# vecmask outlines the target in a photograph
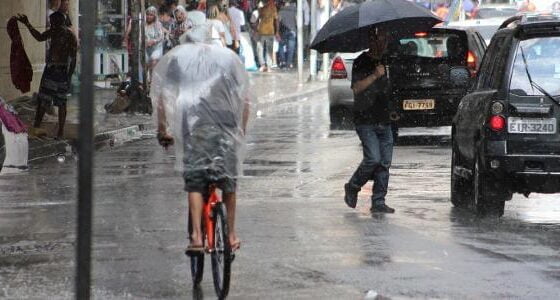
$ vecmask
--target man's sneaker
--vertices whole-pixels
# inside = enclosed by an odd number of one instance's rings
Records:
[[[370,210],[370,212],[375,213],[394,213],[395,211],[396,210],[390,207],[385,204],[380,204],[382,205],[374,205]]]
[[[348,183],[347,182],[344,186],[345,192],[344,200],[347,205],[351,208],[355,208],[357,203],[358,192],[359,191],[355,189]]]

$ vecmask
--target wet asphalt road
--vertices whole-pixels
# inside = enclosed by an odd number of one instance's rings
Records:
[[[343,203],[343,185],[361,159],[360,145],[353,131],[330,131],[326,95],[320,94],[297,103],[279,106],[254,121],[250,137],[244,176],[239,182],[238,230],[243,242],[233,266],[232,299],[363,299],[369,290],[389,298],[420,298],[475,299],[508,298],[557,299],[560,289],[560,197],[556,195],[531,195],[528,200],[519,195],[506,204],[506,215],[500,219],[480,219],[467,212],[453,209],[449,201],[450,146],[442,139],[403,138],[404,144],[395,148],[388,203],[398,211],[392,215],[370,215],[369,210],[370,183],[361,193],[358,208],[352,211]],[[98,153],[96,158],[94,252],[94,298],[101,299],[192,299],[188,259],[181,253],[186,244],[186,202],[181,179],[172,169],[172,153],[163,151],[152,138]],[[27,173],[0,178],[0,298],[67,299],[73,296],[76,162],[71,156],[63,164],[53,159],[36,165]],[[214,298],[208,257],[202,291],[206,299]]]

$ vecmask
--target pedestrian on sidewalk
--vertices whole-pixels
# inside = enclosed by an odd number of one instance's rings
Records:
[[[257,45],[258,58],[261,72],[268,72],[270,67],[269,60],[273,65],[275,61],[274,56],[274,44],[275,38],[278,42],[280,40],[278,14],[275,2],[274,0],[268,0],[267,4],[258,10],[257,29],[259,37]]]
[[[70,0],[60,0],[60,5],[58,11],[62,13],[63,14],[65,18],[64,25],[70,29],[74,34],[78,40],[78,46],[79,44],[79,37],[78,30],[73,24],[71,20],[70,11]]]
[[[344,187],[345,191],[344,199],[347,205],[352,208],[356,208],[358,193],[369,180],[374,180],[371,212],[388,213],[394,213],[394,209],[385,204],[389,180],[389,169],[392,161],[393,139],[390,116],[391,107],[390,98],[390,86],[385,71],[385,67],[382,62],[382,57],[386,52],[388,41],[387,32],[373,29],[370,34],[370,49],[362,54],[353,62],[351,87],[354,94],[354,123],[363,148],[363,160],[349,181]]]
[[[242,28],[246,25],[245,16],[242,10],[238,8],[239,4],[239,0],[233,0],[229,2],[228,14],[229,13],[235,32],[234,37],[233,35],[234,45],[233,50],[239,55],[240,53]]]
[[[163,55],[163,47],[164,33],[162,24],[159,22],[157,10],[154,6],[150,6],[146,11],[145,35],[146,35],[145,39],[146,61],[148,68],[150,78],[147,83],[150,83],[153,69]]]
[[[258,31],[259,10],[265,6],[262,0],[259,0],[255,9],[251,13],[249,19],[249,26],[251,42],[251,46],[253,50],[254,61],[257,63],[257,67],[261,68],[260,61],[258,53],[258,45],[260,38]]]
[[[193,230],[187,250],[188,254],[204,251],[201,230],[201,221],[203,201],[203,194],[207,192],[211,178],[218,178],[217,186],[221,190],[226,205],[230,244],[232,250],[238,249],[240,245],[235,226],[236,190],[236,179],[240,174],[240,164],[243,160],[246,127],[248,122],[250,101],[249,92],[249,78],[239,58],[233,51],[212,43],[208,25],[205,20],[189,18],[193,25],[182,38],[183,44],[177,47],[163,58],[156,68],[151,93],[151,98],[157,110],[158,141],[165,147],[175,142],[179,144],[175,148],[177,160],[183,172]]]
[[[234,45],[236,33],[235,25],[233,22],[229,13],[227,5],[219,5],[219,10],[218,19],[224,24],[225,30],[225,36],[226,46],[234,51],[238,48],[237,44]]]
[[[62,13],[57,11],[51,14],[50,19],[51,27],[46,31],[42,33],[38,32],[30,23],[26,15],[18,15],[18,21],[26,25],[33,37],[38,41],[50,41],[50,47],[49,54],[45,68],[43,73],[37,98],[37,108],[34,125],[35,128],[39,128],[47,108],[51,105],[58,107],[58,118],[59,120],[57,138],[62,138],[64,133],[64,127],[66,119],[66,111],[67,95],[70,89],[71,78],[76,66],[77,42],[76,36],[68,27],[64,26],[65,17]],[[38,130],[33,130],[33,132],[41,132]]]
[[[174,15],[174,20],[171,25],[170,30],[169,39],[171,48],[175,47],[175,46],[179,45],[179,39],[186,31],[188,27],[187,21],[187,10],[182,6],[180,5],[176,7],[173,13]]]
[[[209,26],[210,34],[212,43],[226,48],[226,26],[219,18],[220,11],[217,5],[212,5],[208,7],[207,19],[207,23]]]
[[[159,17],[158,15],[159,20],[162,25],[164,35],[163,46],[163,54],[165,55],[168,51],[172,49],[171,38],[171,31],[172,27],[175,22],[172,11],[171,11],[165,6],[163,5],[159,7],[158,11]]]
[[[287,68],[292,69],[294,66],[294,57],[296,45],[297,31],[297,15],[296,6],[289,0],[288,0],[282,8],[280,9],[279,16],[280,29],[281,39],[279,47],[280,64],[280,68]]]

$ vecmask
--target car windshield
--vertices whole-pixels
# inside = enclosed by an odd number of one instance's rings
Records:
[[[397,52],[402,55],[431,58],[443,58],[466,57],[466,47],[459,36],[459,35],[452,33],[417,33],[412,37],[403,38],[399,40]]]
[[[518,12],[516,8],[480,8],[477,14],[477,18],[482,19],[494,18],[499,17],[510,17],[516,15]]]
[[[545,37],[541,38],[536,38],[525,40],[519,44],[514,64],[514,68],[510,85],[510,93],[521,96],[534,95],[543,95],[537,89],[532,87],[527,72],[528,71],[532,80],[550,94],[554,96],[560,95],[560,37]],[[526,71],[523,54],[527,63],[527,70]]]

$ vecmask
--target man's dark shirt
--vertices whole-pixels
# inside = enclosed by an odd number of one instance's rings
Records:
[[[283,33],[288,30],[293,32],[297,32],[296,11],[296,6],[291,4],[288,6],[282,7],[279,12],[279,20],[281,27],[282,34]]]
[[[390,94],[388,78],[384,75],[360,93],[354,95],[354,123],[357,125],[370,125],[378,123],[390,123],[389,112],[389,108]],[[364,52],[354,61],[352,71],[352,81],[351,86],[353,87],[355,83],[364,79],[374,73],[376,66],[382,62],[378,59],[374,59]]]

